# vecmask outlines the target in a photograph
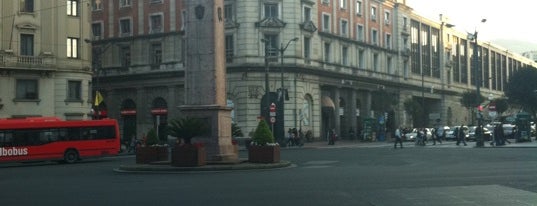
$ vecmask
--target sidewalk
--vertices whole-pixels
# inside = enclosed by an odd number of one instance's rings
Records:
[[[338,140],[334,145],[330,145],[325,141],[306,142],[302,148],[324,148],[322,149],[331,148],[380,148],[382,147],[393,148],[394,142],[389,141],[375,142],[365,142],[357,140]],[[437,142],[435,146],[430,140],[425,146],[418,146],[413,142],[407,141],[409,142],[403,142],[403,147],[423,147],[436,148],[434,147],[443,148],[475,148],[477,142],[466,142],[468,146],[463,146],[461,143],[458,147],[456,144],[456,141],[442,141],[442,143]],[[533,138],[531,142],[520,142],[516,143],[514,139],[510,139],[511,144],[507,144],[502,146],[491,146],[489,141],[486,141],[483,148],[537,148],[537,141]],[[284,149],[301,148],[299,147],[287,147]]]

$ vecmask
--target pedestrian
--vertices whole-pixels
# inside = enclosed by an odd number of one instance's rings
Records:
[[[331,145],[334,145],[337,137],[337,135],[335,131],[335,129],[332,129],[330,133],[329,134],[328,141],[330,142],[327,144]]]
[[[501,124],[499,124],[494,127],[493,139],[490,144],[492,146],[497,145],[495,146],[500,146],[504,144],[503,142],[502,144],[503,138],[503,128]]]
[[[441,144],[442,144],[441,137],[442,135],[440,131],[441,131],[440,128],[433,128],[432,134],[433,140],[433,145],[436,145],[436,141],[437,141]]]
[[[465,138],[464,125],[461,125],[457,130],[457,141],[456,145],[458,146],[461,142],[465,145],[463,146],[467,146],[467,145],[465,141]]]
[[[395,138],[394,149],[398,148],[397,147],[397,143],[399,142],[401,150],[403,147],[402,142],[402,138],[401,129],[399,128],[397,128],[395,132]]]

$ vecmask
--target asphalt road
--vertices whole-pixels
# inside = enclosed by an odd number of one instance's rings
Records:
[[[537,205],[537,148],[516,148],[484,149],[415,147],[395,150],[390,148],[370,148],[282,149],[282,159],[294,162],[292,167],[270,170],[211,172],[194,172],[174,174],[126,174],[116,173],[112,170],[123,164],[133,164],[134,156],[123,156],[85,161],[71,165],[51,163],[0,164],[0,205],[162,205],[366,205]],[[240,156],[246,158],[247,154],[242,152]]]

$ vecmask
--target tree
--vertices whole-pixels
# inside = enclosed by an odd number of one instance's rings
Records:
[[[476,112],[472,112],[476,110],[478,105],[479,105],[483,102],[485,98],[484,96],[480,94],[478,98],[477,96],[477,92],[474,90],[467,90],[469,91],[465,91],[462,95],[462,98],[460,99],[460,103],[469,110],[472,111],[471,114],[472,121],[474,121]]]
[[[498,98],[493,100],[494,104],[495,103],[497,113],[501,116],[501,114],[507,110],[509,106],[508,102],[506,98]]]
[[[418,118],[424,116],[424,110],[421,104],[416,99],[412,98],[409,98],[405,100],[403,104],[405,111],[411,116],[412,116],[415,125],[425,125],[425,120],[422,118]]]
[[[475,90],[468,90],[470,91],[466,91],[462,94],[462,98],[460,99],[460,103],[465,107],[468,109],[475,108],[482,103],[485,99],[486,98],[482,95],[479,96],[479,98],[475,98],[477,97],[477,94]]]
[[[509,100],[507,100],[511,103],[519,105],[525,110],[532,113],[534,117],[537,110],[537,73],[537,69],[533,67],[524,67],[513,73],[510,77],[506,87],[505,93]]]

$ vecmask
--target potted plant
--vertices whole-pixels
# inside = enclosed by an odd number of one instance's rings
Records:
[[[161,161],[168,161],[168,149],[167,145],[160,145],[156,132],[153,128],[147,134],[144,144],[136,150],[136,163],[141,164],[147,164],[152,162]]]
[[[175,119],[170,121],[170,125],[168,129],[170,135],[174,136],[181,139],[183,143],[179,142],[172,148],[172,160],[171,162],[172,166],[202,166],[206,164],[206,159],[205,144],[197,142],[199,143],[192,144],[192,138],[208,133],[208,125],[202,120],[198,118],[187,117],[180,119]]]
[[[267,124],[264,120],[261,120],[258,125],[253,135],[251,144],[248,150],[248,156],[249,162],[256,163],[275,163],[280,161],[280,146],[274,142],[274,138]]]

